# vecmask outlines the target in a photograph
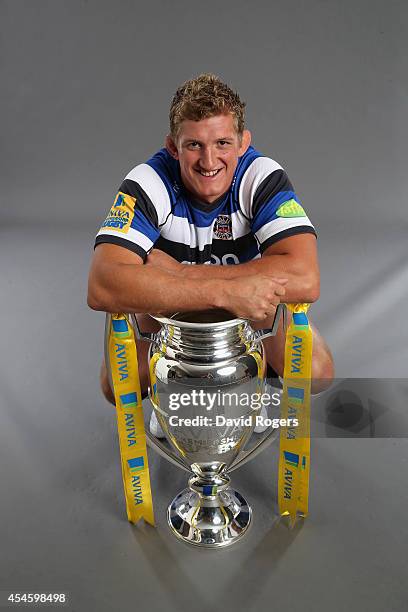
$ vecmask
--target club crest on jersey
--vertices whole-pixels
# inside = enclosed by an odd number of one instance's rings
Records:
[[[216,238],[223,240],[232,240],[232,223],[230,215],[219,215],[215,221],[213,232]]]
[[[127,233],[131,225],[134,215],[134,211],[136,200],[137,199],[121,192],[119,192],[116,197],[113,205],[109,213],[102,226],[104,228],[111,228],[122,233]]]

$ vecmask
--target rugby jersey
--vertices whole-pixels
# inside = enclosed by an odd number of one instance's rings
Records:
[[[302,206],[285,171],[276,161],[264,156],[252,147],[239,159],[233,180],[228,191],[211,204],[196,201],[186,190],[181,180],[179,163],[163,148],[145,163],[139,164],[128,173],[120,187],[110,211],[96,237],[95,246],[101,243],[112,243],[129,249],[145,259],[153,247],[159,248],[180,262],[195,264],[238,264],[259,258],[268,247],[283,238],[302,233],[317,233]]]

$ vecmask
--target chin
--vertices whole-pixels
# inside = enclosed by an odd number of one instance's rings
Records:
[[[219,192],[217,191],[216,193],[210,192],[212,193],[204,192],[197,192],[197,196],[199,200],[207,201],[209,198],[212,201],[208,203],[212,203],[215,200],[222,195],[223,192]]]
[[[199,198],[203,199],[207,198],[211,198],[216,199],[222,195],[228,190],[229,186],[230,185],[221,185],[223,186],[219,186],[205,189],[198,189],[198,187],[195,191]]]

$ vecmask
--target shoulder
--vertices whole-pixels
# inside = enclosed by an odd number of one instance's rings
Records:
[[[235,193],[236,197],[247,216],[251,216],[253,204],[259,198],[259,194],[266,191],[270,194],[275,191],[293,189],[285,171],[281,165],[273,159],[264,155],[252,147],[249,147],[248,151],[241,157],[237,169],[235,189]]]
[[[147,161],[137,165],[128,172],[123,181],[120,190],[134,197],[147,201],[157,212],[159,222],[168,215],[177,196],[177,189],[175,169],[171,167],[171,157],[163,148]]]

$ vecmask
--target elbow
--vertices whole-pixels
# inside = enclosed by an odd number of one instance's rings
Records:
[[[319,279],[313,279],[308,285],[305,292],[307,298],[305,301],[308,303],[313,303],[317,301],[319,299],[320,295],[320,284]]]
[[[93,283],[89,282],[88,285],[87,304],[89,308],[93,310],[98,311],[110,312],[109,305],[107,302],[106,296],[101,295],[104,293]]]
[[[100,303],[94,298],[94,296],[88,293],[87,300],[87,304],[90,309],[97,311],[103,311],[104,309]]]
[[[93,294],[88,293],[87,300],[87,304],[90,309],[97,311],[104,311],[105,309],[102,304],[102,303],[97,300]]]

